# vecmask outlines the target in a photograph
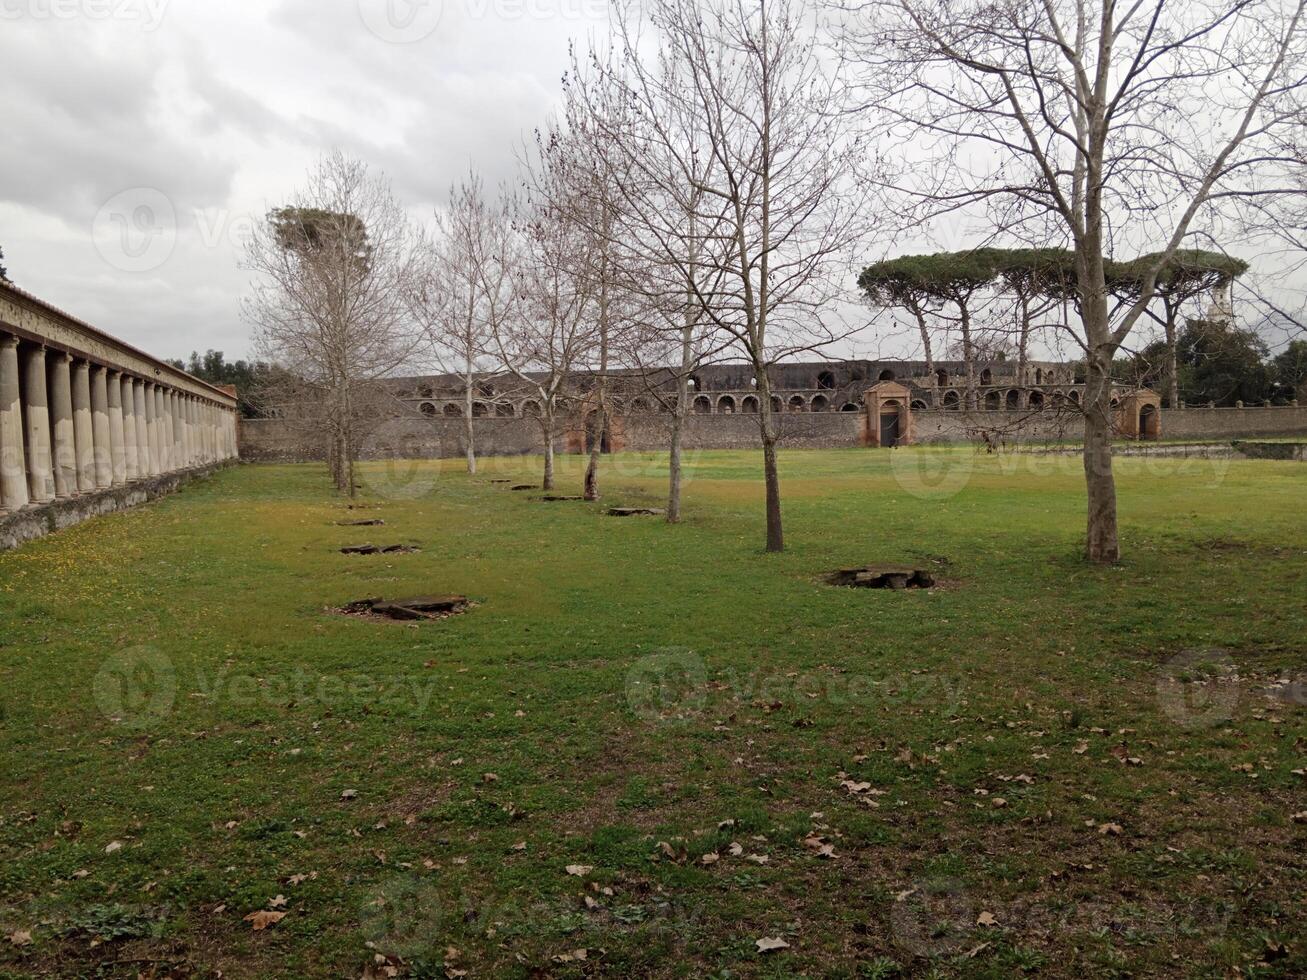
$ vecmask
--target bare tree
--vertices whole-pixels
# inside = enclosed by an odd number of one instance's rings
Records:
[[[1056,227],[1074,252],[1079,329],[1074,332],[1086,359],[1084,466],[1088,501],[1086,552],[1092,562],[1115,562],[1120,556],[1112,449],[1111,369],[1114,356],[1154,297],[1157,275],[1190,235],[1222,204],[1254,199],[1263,203],[1292,189],[1284,141],[1303,124],[1304,0],[1138,0],[1125,6],[1114,0],[963,0],[942,4],[929,0],[856,0],[841,7],[846,19],[841,40],[851,78],[865,92],[863,111],[885,143],[896,141],[920,178],[901,185],[922,220],[987,211],[987,230]],[[1139,251],[1152,242],[1161,245],[1134,301],[1112,311],[1106,271],[1113,247],[1124,243]]]
[[[777,452],[780,431],[772,412],[770,369],[779,359],[831,343],[843,334],[831,321],[832,268],[854,242],[854,209],[839,199],[855,147],[846,139],[804,0],[652,0],[643,6],[644,22],[620,10],[617,29],[626,93],[640,122],[618,135],[631,174],[631,208],[639,218],[639,240],[656,250],[663,275],[686,292],[685,330],[689,336],[705,327],[720,333],[754,368],[759,401],[758,422],[763,451],[768,552],[784,549]],[[643,27],[652,28],[653,56],[644,55]],[[681,379],[678,405],[686,397]]]
[[[295,195],[290,205],[272,210],[247,241],[244,267],[257,275],[242,311],[254,326],[260,356],[284,369],[283,377],[295,377],[300,402],[306,390],[317,391],[334,482],[339,491],[354,495],[354,471],[360,413],[383,400],[369,394],[415,350],[418,332],[410,314],[412,287],[423,280],[425,255],[420,236],[383,178],[370,175],[365,165],[336,151],[324,156],[309,174],[305,188]]]
[[[472,172],[450,191],[448,208],[436,214],[437,231],[428,278],[416,300],[417,314],[427,333],[433,359],[443,373],[457,375],[462,387],[467,472],[475,475],[477,468],[474,410],[476,396],[496,367],[490,353],[497,324],[508,316],[515,296],[506,243],[511,219],[505,195],[499,203],[487,201],[480,176]]]
[[[510,311],[491,326],[495,353],[502,366],[532,395],[544,444],[543,489],[554,488],[554,444],[561,414],[576,410],[574,369],[584,364],[595,346],[593,313],[594,291],[594,239],[569,218],[578,205],[568,197],[577,187],[566,147],[549,136],[539,138],[524,197],[514,202],[513,223],[515,234],[503,244],[514,251],[504,259],[511,271],[515,299]]]

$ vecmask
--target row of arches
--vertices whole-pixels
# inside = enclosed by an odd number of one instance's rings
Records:
[[[977,407],[987,411],[1018,411],[1043,408],[1050,404],[1055,407],[1068,403],[1078,405],[1081,397],[1080,390],[1058,391],[1049,394],[1037,389],[992,389],[979,396]],[[836,402],[824,394],[819,393],[810,397],[800,394],[771,396],[772,411],[778,413],[831,412],[856,412],[862,410],[861,402],[852,401]],[[697,394],[691,402],[691,412],[700,415],[758,414],[759,395],[720,394],[716,396]],[[537,401],[527,399],[519,406],[506,402],[473,401],[472,416],[478,418],[540,417],[542,409]],[[449,402],[439,405],[425,400],[418,407],[424,417],[464,418],[465,410],[463,403]],[[634,398],[628,406],[620,399],[612,399],[613,414],[644,414],[656,410],[648,398]],[[949,389],[940,396],[935,407],[948,411],[960,411],[963,407],[963,393],[957,389]],[[926,400],[915,399],[910,404],[913,411],[927,411],[931,406]],[[577,406],[568,402],[560,406],[560,413],[571,413]],[[1120,399],[1113,398],[1112,405],[1116,407]]]

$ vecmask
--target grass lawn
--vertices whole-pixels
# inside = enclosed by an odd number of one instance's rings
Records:
[[[604,516],[600,504],[538,502],[495,481],[537,479],[537,459],[489,460],[473,479],[454,462],[365,466],[361,510],[334,499],[318,466],[248,466],[227,471],[169,498],[0,555],[0,976],[475,976],[1301,976],[1307,973],[1307,825],[1292,819],[1307,808],[1307,464],[1139,458],[1118,463],[1125,563],[1109,569],[1082,564],[1083,488],[1079,459],[947,450],[855,450],[782,454],[787,552],[763,554],[761,463],[757,453],[693,454],[684,524]],[[462,592],[477,603],[467,614],[418,625],[378,622],[328,611],[352,598]],[[828,569],[875,561],[910,562],[936,571],[938,588],[895,592],[830,588],[818,579]],[[606,461],[604,503],[659,504],[665,477],[660,459],[625,454]],[[336,549],[356,543],[419,543],[415,554],[347,557]],[[559,492],[579,493],[581,460],[565,458]],[[341,527],[335,521],[375,515],[385,527]]]

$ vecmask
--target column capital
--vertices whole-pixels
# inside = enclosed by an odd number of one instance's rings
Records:
[[[17,348],[20,339],[17,336],[10,334],[0,334],[0,348]]]

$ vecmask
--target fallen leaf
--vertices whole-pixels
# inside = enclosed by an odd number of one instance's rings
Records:
[[[1098,826],[1098,833],[1101,835],[1119,835],[1123,833],[1123,829],[1121,825],[1114,823],[1105,823]]]
[[[790,948],[790,945],[786,941],[779,937],[764,937],[754,941],[759,953],[764,954],[777,950]]]
[[[719,859],[719,855],[713,851],[702,855],[699,862],[704,865],[710,865],[716,863]]]
[[[588,950],[584,948],[580,948],[567,953],[557,954],[551,958],[554,963],[565,963],[577,961],[585,961],[588,957]]]
[[[359,792],[355,789],[346,789],[341,792],[340,797],[341,800],[351,800],[357,798]]]
[[[565,867],[566,873],[570,876],[584,877],[593,871],[593,866],[581,865],[569,865]]]
[[[9,934],[8,939],[11,944],[15,946],[24,946],[29,945],[33,942],[30,930],[16,930]]]
[[[1089,747],[1088,741],[1081,741],[1071,750],[1075,754],[1081,755],[1086,753]]]
[[[286,896],[279,894],[274,897],[269,899],[267,904],[269,908],[274,909],[284,908],[287,903]]]
[[[977,918],[976,924],[979,926],[992,927],[998,924],[995,916],[990,911],[981,911]]]
[[[123,845],[121,841],[115,840],[106,845],[104,849],[104,853],[109,854],[113,853],[121,849]]]
[[[281,921],[288,913],[280,911],[259,910],[244,917],[243,921],[251,922],[254,931],[261,931]]]
[[[513,851],[523,851],[527,850],[527,845],[526,841],[520,841],[513,844],[510,849]]]

